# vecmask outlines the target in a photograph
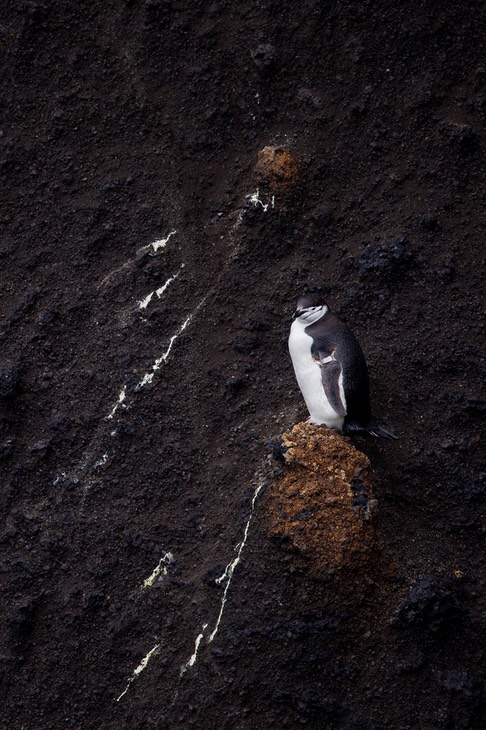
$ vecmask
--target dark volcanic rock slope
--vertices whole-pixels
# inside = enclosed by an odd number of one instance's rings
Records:
[[[0,13],[2,112],[1,126],[0,457],[1,474],[2,722],[6,728],[265,727],[473,728],[485,726],[483,645],[485,620],[483,416],[484,406],[481,311],[483,247],[479,221],[484,210],[484,17],[481,3],[214,2],[131,1],[90,4],[28,0],[3,3]],[[306,416],[285,348],[293,301],[307,284],[323,286],[330,305],[353,328],[368,356],[376,415],[401,436],[395,443],[355,439],[373,462],[378,509],[374,571],[358,605],[294,565],[288,551],[270,537],[267,486],[272,477],[264,442]],[[259,151],[270,145],[291,149],[299,165],[293,183],[276,189],[254,169]]]

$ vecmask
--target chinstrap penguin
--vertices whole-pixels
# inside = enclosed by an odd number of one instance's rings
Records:
[[[309,294],[299,298],[289,337],[289,349],[297,381],[309,411],[308,423],[321,424],[346,432],[360,431],[384,438],[396,438],[396,436],[375,422],[371,414],[368,371],[362,350],[349,328],[334,315],[318,296]]]

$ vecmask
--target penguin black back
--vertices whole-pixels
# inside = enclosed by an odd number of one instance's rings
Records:
[[[357,340],[349,328],[335,315],[329,311],[320,320],[306,327],[306,331],[313,339],[312,350],[313,354],[320,352],[333,352],[336,358],[342,364],[343,378],[343,384],[346,400],[347,412],[344,421],[343,431],[365,429],[371,418],[369,375],[364,354]]]

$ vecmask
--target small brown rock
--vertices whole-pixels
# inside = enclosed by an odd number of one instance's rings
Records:
[[[298,170],[298,164],[294,155],[287,149],[283,147],[265,146],[258,154],[258,158],[256,168],[256,172],[260,180],[266,181],[270,188],[275,190],[289,185],[293,182]]]

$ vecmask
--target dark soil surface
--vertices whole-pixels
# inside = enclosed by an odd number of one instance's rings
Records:
[[[483,266],[485,61],[484,3],[460,2],[240,1],[114,0],[86,3],[70,0],[3,0],[0,12],[1,91],[0,318],[1,615],[2,728],[47,728],[338,728],[449,729],[486,727],[484,646],[486,629],[485,493],[484,452]],[[306,285],[322,286],[332,309],[351,326],[368,357],[375,417],[400,436],[394,443],[357,436],[353,442],[371,458],[378,509],[376,555],[358,601],[295,564],[291,552],[269,534],[268,497],[273,468],[265,443],[307,416],[285,345],[295,301]],[[280,188],[254,171],[260,149],[270,145],[288,148],[299,164],[294,180]]]

